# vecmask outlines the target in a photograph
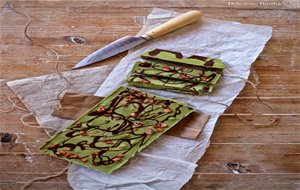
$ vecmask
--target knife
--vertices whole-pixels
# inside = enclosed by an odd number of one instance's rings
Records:
[[[202,13],[196,10],[192,10],[172,19],[161,25],[147,32],[141,36],[126,36],[115,41],[97,50],[85,58],[77,64],[75,66],[73,69],[77,69],[100,61],[120,53],[137,46],[145,42],[171,32],[189,24],[201,18],[202,17]]]

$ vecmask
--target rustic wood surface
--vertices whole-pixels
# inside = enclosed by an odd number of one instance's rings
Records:
[[[262,25],[268,25],[273,27],[273,36],[259,57],[253,65],[250,79],[257,82],[261,98],[275,108],[280,118],[276,123],[269,126],[253,126],[244,124],[228,111],[220,117],[211,139],[211,144],[204,156],[199,162],[193,178],[184,186],[182,190],[223,189],[300,189],[300,84],[300,0],[276,0],[272,1],[260,0],[246,1],[228,0],[181,0],[175,1],[143,0],[71,1],[28,1],[21,0],[9,2],[15,9],[31,16],[32,21],[28,29],[28,34],[35,42],[42,43],[56,50],[60,56],[60,70],[69,70],[79,61],[92,51],[114,40],[127,35],[134,35],[140,30],[145,17],[154,6],[183,12],[193,9],[199,9],[208,17]],[[16,135],[17,139],[10,143],[1,143],[0,150],[0,190],[18,190],[24,183],[32,178],[56,173],[66,166],[66,162],[40,153],[36,149],[49,137],[40,129],[34,129],[23,126],[19,119],[24,112],[19,110],[15,110],[9,113],[0,113],[1,124],[0,133],[11,133]],[[23,31],[27,21],[26,17],[13,11],[6,4],[6,0],[1,0],[1,8],[1,109],[8,109],[10,105],[2,95],[6,94],[15,100],[19,99],[3,85],[3,81],[18,79],[51,73],[55,71],[55,57],[50,51],[30,43],[25,37]],[[269,111],[263,108],[256,99],[254,90],[248,84],[230,108],[236,113],[255,113],[259,110],[264,115],[256,116],[244,116],[247,120],[265,121],[269,119]],[[66,173],[59,177],[34,183],[27,189],[71,189],[67,181]],[[77,44],[70,41],[70,36],[79,36],[86,40],[85,44]],[[117,64],[123,54],[106,60],[101,64]],[[239,174],[234,173],[226,167],[226,164],[238,170]],[[19,101],[18,106],[24,106]]]

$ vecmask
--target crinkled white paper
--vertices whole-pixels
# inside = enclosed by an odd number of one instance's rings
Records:
[[[38,123],[42,127],[50,127],[56,129],[56,131],[48,128],[43,128],[48,135],[52,136],[54,133],[62,130],[66,127],[71,124],[72,120],[68,120],[56,117],[51,115],[54,109],[58,104],[57,96],[60,92],[65,87],[65,83],[63,79],[56,73],[35,77],[12,81],[8,82],[7,84],[14,92],[24,104],[27,108],[35,117]],[[85,69],[63,72],[62,74],[70,83],[69,87],[65,90],[69,92],[91,94],[95,92],[99,86],[106,78],[109,73],[112,69],[112,66],[103,66],[90,69]]]
[[[187,140],[183,140],[177,137],[163,136],[154,143],[137,155],[131,162],[115,172],[109,175],[93,171],[80,166],[72,165],[69,171],[68,179],[72,187],[77,190],[88,189],[102,189],[115,190],[119,189],[134,190],[140,189],[171,190],[176,190],[181,188],[191,177],[194,171],[197,160],[201,158],[209,144],[209,139],[213,131],[216,122],[218,118],[224,111],[226,107],[219,104],[215,104],[208,101],[213,101],[223,103],[230,105],[235,98],[244,87],[246,81],[236,78],[222,77],[220,81],[214,89],[213,93],[207,96],[192,96],[157,90],[142,89],[158,95],[174,98],[186,102],[199,111],[210,113],[211,117],[197,141]],[[271,38],[272,28],[267,26],[259,26],[219,20],[207,18],[203,18],[202,20],[162,37],[158,38],[132,49],[126,57],[119,63],[97,91],[96,95],[103,96],[107,95],[120,85],[126,85],[125,78],[129,73],[135,61],[139,59],[140,54],[145,51],[157,48],[182,52],[185,56],[196,55],[218,58],[226,64],[225,75],[233,75],[245,78],[249,76],[251,65],[263,49],[267,41]],[[146,25],[140,33],[143,34],[148,30],[157,26],[179,14],[172,11],[160,9],[153,9],[153,11],[148,15]]]

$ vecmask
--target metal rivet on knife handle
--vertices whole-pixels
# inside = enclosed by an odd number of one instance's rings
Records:
[[[202,13],[200,11],[194,10],[185,13],[168,21],[165,23],[147,32],[146,35],[150,36],[151,38],[155,38],[163,35],[178,29],[191,23],[201,18],[202,17]]]

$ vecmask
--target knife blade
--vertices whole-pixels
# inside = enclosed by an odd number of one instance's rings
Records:
[[[139,36],[126,36],[115,41],[97,50],[79,62],[73,69],[77,69],[103,60],[135,47],[145,42],[158,37],[166,34],[176,30],[193,22],[201,18],[202,14],[200,11],[194,10],[185,13],[168,21],[165,23],[147,32],[143,35]]]

